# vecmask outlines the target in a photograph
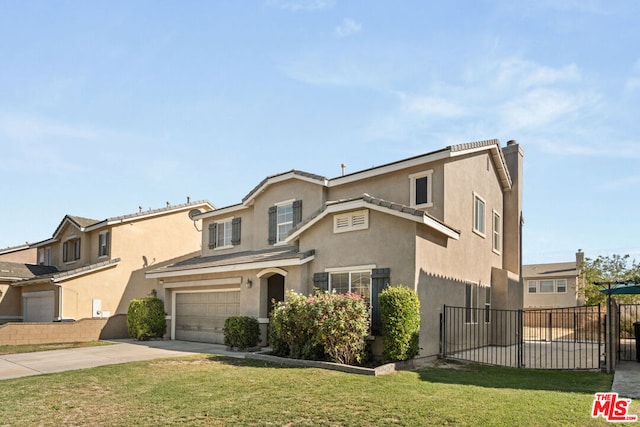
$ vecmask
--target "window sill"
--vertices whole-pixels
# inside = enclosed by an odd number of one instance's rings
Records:
[[[473,230],[473,234],[474,233],[479,236],[483,238],[484,239],[486,238],[486,234],[485,234],[474,228]]]
[[[501,251],[494,249],[492,249],[492,252],[497,255],[501,255]]]
[[[214,251],[221,250],[230,249],[234,247],[233,245],[225,245],[227,246],[222,246],[213,248]]]
[[[429,203],[420,204],[416,205],[412,205],[409,207],[416,209],[425,209],[433,207],[433,202],[429,202]]]

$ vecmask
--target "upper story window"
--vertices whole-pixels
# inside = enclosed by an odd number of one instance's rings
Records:
[[[494,210],[493,213],[493,251],[500,254],[501,250],[502,242],[502,222],[500,214]]]
[[[474,193],[473,221],[473,231],[485,238],[485,214],[486,204],[484,200],[478,195]]]
[[[528,280],[528,293],[567,293],[567,279],[546,279],[544,280]]]
[[[209,225],[209,249],[223,249],[232,247],[241,243],[241,218],[228,218]]]
[[[341,214],[334,215],[334,233],[339,233],[360,230],[368,229],[369,215],[368,216],[369,211],[367,209]]]
[[[39,265],[43,265],[50,266],[51,264],[51,248],[49,247],[45,247],[47,248],[42,248],[38,249],[38,263]]]
[[[269,244],[274,244],[284,242],[288,234],[302,219],[302,200],[290,200],[279,203],[269,208]]]
[[[432,180],[433,170],[426,171],[409,175],[410,183],[410,203],[412,207],[419,208],[425,208],[433,206],[432,193]]]
[[[107,231],[99,234],[98,239],[98,256],[101,257],[107,256],[109,255],[110,243],[110,233],[111,232]]]
[[[63,243],[63,262],[72,262],[80,259],[81,253],[81,238],[71,238],[64,242]]]

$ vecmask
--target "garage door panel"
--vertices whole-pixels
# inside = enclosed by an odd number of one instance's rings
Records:
[[[219,343],[224,343],[223,329],[225,318],[239,314],[239,291],[225,291],[219,292],[181,293],[176,294],[175,323],[175,338],[183,340]]]
[[[54,319],[54,305],[55,303],[53,291],[42,291],[40,292],[34,292],[24,295],[24,312],[23,314],[25,322],[52,322]]]

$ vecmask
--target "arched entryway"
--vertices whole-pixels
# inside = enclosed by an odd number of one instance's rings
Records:
[[[285,277],[280,274],[274,274],[267,279],[267,317],[269,317],[274,307],[275,303],[282,301],[284,301],[285,293]]]

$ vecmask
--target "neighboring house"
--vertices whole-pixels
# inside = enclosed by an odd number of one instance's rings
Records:
[[[11,322],[22,321],[21,306],[22,306],[20,289],[11,285],[20,281],[30,279],[40,275],[48,274],[58,271],[55,267],[21,263],[17,262],[0,261],[0,324]]]
[[[582,306],[585,302],[584,294],[580,295],[581,281],[581,267],[584,261],[584,253],[578,249],[575,261],[569,262],[523,265],[523,271],[522,275],[524,283],[523,308],[553,308]]]
[[[186,213],[192,210],[206,213],[214,208],[208,201],[199,201],[153,210],[102,220],[96,220],[68,215],[64,217],[50,239],[30,245],[37,249],[37,265],[14,265],[11,272],[6,274],[10,283],[11,299],[0,303],[0,316],[10,316],[15,320],[27,322],[48,322],[112,316],[118,314],[126,314],[131,299],[149,295],[155,286],[155,282],[144,278],[145,271],[169,261],[173,262],[185,253],[200,252],[200,233]]]
[[[514,140],[502,148],[496,139],[447,147],[440,150],[331,179],[296,170],[267,177],[244,197],[241,203],[192,216],[203,221],[202,252],[196,257],[148,272],[146,277],[158,279],[158,295],[164,296],[170,338],[221,343],[223,320],[232,315],[254,316],[262,323],[263,343],[273,301],[283,300],[286,289],[309,295],[316,288],[338,292],[358,292],[372,305],[372,337],[380,334],[378,294],[387,284],[408,286],[417,291],[421,302],[421,355],[428,356],[438,354],[439,318],[443,304],[472,308],[521,308],[520,251],[522,191],[522,150]],[[467,324],[482,324],[486,320],[475,310],[468,310]],[[374,351],[381,351],[380,339],[375,337]]]
[[[37,255],[37,249],[33,247],[28,243],[18,246],[0,249],[0,261],[35,264]]]

